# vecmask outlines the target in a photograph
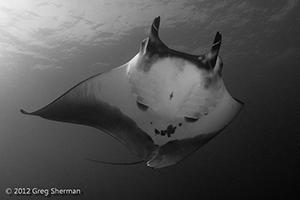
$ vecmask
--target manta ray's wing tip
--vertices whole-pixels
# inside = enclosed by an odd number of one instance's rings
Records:
[[[20,112],[23,114],[30,115],[30,113],[22,109],[20,109]]]
[[[246,104],[240,100],[239,100],[235,98],[233,98],[243,106]]]

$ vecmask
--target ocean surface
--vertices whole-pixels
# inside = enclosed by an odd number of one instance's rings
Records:
[[[0,199],[43,199],[47,196],[56,199],[143,199],[275,199],[300,199],[300,111],[299,107],[300,77],[300,4],[299,0],[263,0],[225,0],[160,1],[142,0],[71,0],[0,0]],[[79,82],[91,76],[117,67],[129,61],[139,50],[141,41],[148,37],[151,24],[155,16],[161,16],[160,31],[160,38],[170,48],[196,55],[207,53],[210,49],[216,32],[221,31],[223,38],[220,55],[224,63],[223,78],[230,95],[246,103],[241,112],[225,130],[203,147],[181,162],[173,166],[156,170],[147,167],[144,163],[130,166],[116,166],[94,163],[84,158],[116,162],[132,162],[141,160],[118,141],[105,133],[94,128],[79,125],[55,122],[36,117],[21,114],[20,109],[34,111],[48,104]],[[46,193],[56,189],[60,191],[51,195]],[[18,195],[8,195],[9,191],[21,193]],[[25,195],[29,189],[33,195]],[[76,193],[70,195],[69,189]]]

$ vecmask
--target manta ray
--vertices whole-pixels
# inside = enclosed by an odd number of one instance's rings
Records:
[[[22,114],[39,116],[46,119],[63,122],[85,125],[97,128],[117,139],[143,160],[150,167],[156,169],[173,165],[179,162],[207,143],[228,126],[241,110],[243,103],[229,95],[222,78],[223,61],[218,57],[222,38],[221,34],[217,32],[210,51],[203,55],[193,55],[168,48],[159,37],[160,16],[153,20],[149,36],[141,42],[139,51],[128,63],[104,73],[97,74],[79,83],[48,105],[34,112],[27,112],[21,109]]]

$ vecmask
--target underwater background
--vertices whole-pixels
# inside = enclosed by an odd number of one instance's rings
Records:
[[[52,189],[80,189],[81,195],[51,195],[55,199],[238,199],[297,199],[300,195],[300,125],[299,121],[300,63],[300,6],[299,0],[244,0],[189,0],[184,1],[118,0],[0,0],[0,199],[43,199],[45,194],[28,196],[24,195],[7,195],[8,188]],[[209,51],[216,32],[221,31],[223,38],[220,55],[224,63],[223,78],[230,95],[246,103],[241,112],[226,129],[206,145],[178,164],[170,167],[154,170],[143,164],[128,166],[115,166],[89,162],[86,158],[115,162],[131,162],[141,160],[121,143],[105,133],[90,127],[51,121],[36,117],[22,115],[19,110],[34,111],[48,104],[79,82],[93,75],[115,68],[129,61],[139,50],[141,41],[148,36],[152,21],[157,16],[161,16],[160,37],[165,44],[171,48],[192,54],[203,54]]]

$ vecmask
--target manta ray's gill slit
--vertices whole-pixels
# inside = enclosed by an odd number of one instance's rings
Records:
[[[189,123],[193,123],[197,122],[199,118],[198,118],[184,117],[185,121],[185,122]]]
[[[145,112],[147,111],[149,107],[137,101],[136,100],[137,107],[141,110]]]

